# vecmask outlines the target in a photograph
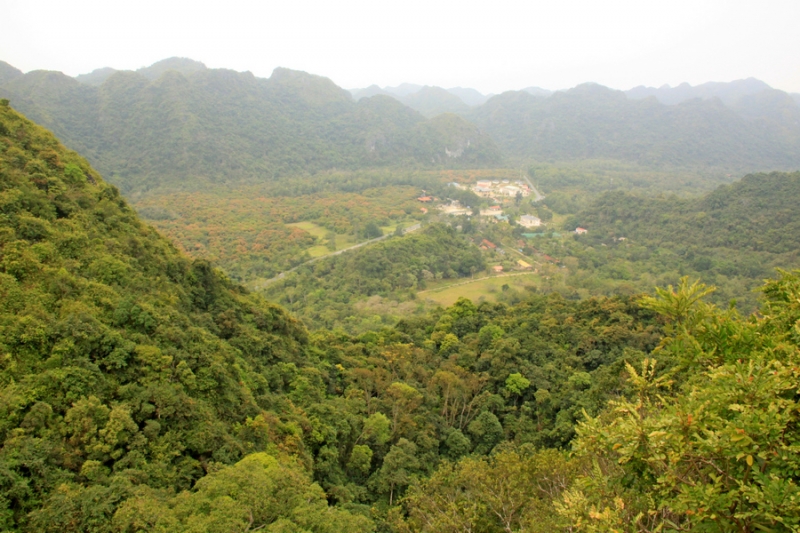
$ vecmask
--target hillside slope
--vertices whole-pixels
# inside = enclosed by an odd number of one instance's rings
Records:
[[[341,531],[368,531],[368,520],[328,509],[321,489],[310,481],[308,472],[296,461],[278,454],[248,456],[244,465],[232,466],[247,454],[264,451],[266,438],[287,452],[304,453],[302,443],[281,430],[281,422],[269,413],[271,376],[276,364],[300,363],[306,358],[307,334],[304,327],[279,308],[233,284],[205,262],[189,262],[151,228],[142,223],[113,186],[107,185],[83,158],[61,146],[52,135],[22,117],[0,99],[0,443],[0,529],[7,531],[132,531],[160,527],[179,532],[190,522],[206,531],[212,520],[231,531],[253,522],[272,521],[276,507],[295,526],[320,531],[313,523],[322,515],[335,516]],[[259,498],[278,498],[272,507],[250,507],[245,493],[232,494],[223,512],[215,503],[220,483],[233,491],[242,470],[259,480]],[[203,477],[188,500],[170,500],[168,496],[190,488]],[[271,436],[254,428],[271,416]],[[303,517],[288,517],[293,507],[303,505]],[[135,510],[160,508],[158,516]]]

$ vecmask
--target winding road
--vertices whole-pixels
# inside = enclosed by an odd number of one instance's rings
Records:
[[[370,244],[386,239],[394,235],[394,233],[390,233],[380,237],[374,238],[340,250],[321,256],[311,259],[277,275],[275,277],[256,283],[253,287],[256,291],[261,290],[268,285],[283,278],[287,275],[295,271],[301,267],[311,264],[317,261],[347,252],[361,247]],[[417,223],[403,229],[403,234],[407,234],[420,229],[421,224]]]

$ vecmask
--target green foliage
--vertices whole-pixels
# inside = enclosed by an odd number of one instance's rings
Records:
[[[288,459],[279,460],[264,453],[250,454],[235,465],[224,467],[202,478],[191,491],[185,491],[173,497],[167,497],[161,492],[146,488],[139,490],[116,511],[113,521],[114,531],[127,532],[141,531],[170,532],[221,532],[259,530],[274,532],[287,531],[306,531],[310,533],[363,532],[373,531],[373,525],[367,518],[328,507],[324,493],[318,485],[312,483],[300,465]]]
[[[488,457],[468,457],[454,464],[445,462],[430,478],[412,486],[402,503],[407,519],[397,518],[396,529],[402,532],[451,532],[472,531],[489,533],[518,531],[543,532],[558,531],[565,523],[557,515],[553,504],[580,470],[579,462],[569,460],[561,453],[550,450],[541,452],[526,446],[520,448],[508,447]]]
[[[665,350],[683,353],[684,376],[673,396],[665,393],[671,382],[656,372],[655,360],[645,364],[639,374],[630,367],[631,379],[637,390],[636,398],[613,401],[608,412],[581,425],[575,451],[595,463],[595,469],[566,493],[559,511],[581,531],[797,531],[800,527],[800,490],[798,486],[798,373],[796,321],[800,291],[800,272],[785,273],[764,287],[768,298],[762,317],[746,320],[696,300],[701,288],[684,281],[677,291],[664,292],[656,299],[647,300],[650,307],[664,309],[672,320],[688,316],[664,342]],[[694,301],[688,308],[675,304]],[[684,310],[676,317],[678,306]]]
[[[441,278],[467,277],[472,271],[485,269],[485,263],[479,249],[449,226],[437,224],[429,226],[418,232],[401,237],[396,237],[344,254],[325,259],[301,268],[287,279],[269,285],[265,294],[299,315],[311,327],[345,327],[359,332],[358,309],[369,297],[409,299],[408,295],[425,286],[425,272],[432,273]],[[398,320],[400,316],[396,311],[389,315],[389,320]],[[369,312],[369,308],[365,308],[361,316]],[[415,305],[409,311],[413,313]]]

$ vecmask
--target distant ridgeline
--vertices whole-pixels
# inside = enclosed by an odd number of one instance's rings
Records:
[[[472,89],[402,86],[390,91],[374,87],[349,93],[325,78],[278,67],[268,80],[224,69],[209,69],[197,61],[173,58],[133,72],[102,69],[74,79],[58,72],[36,71],[25,74],[0,61],[0,96],[10,98],[14,106],[51,129],[70,146],[86,155],[108,179],[127,192],[162,186],[193,188],[204,183],[252,182],[325,170],[385,167],[424,168],[472,168],[499,166],[504,158],[516,164],[534,160],[550,162],[601,159],[621,160],[658,168],[709,168],[729,173],[763,170],[792,170],[800,166],[800,108],[796,96],[775,90],[756,80],[670,89],[635,88],[625,93],[590,83],[555,93],[535,88],[507,92],[487,99]]]
[[[102,70],[78,81],[59,72],[37,71],[23,74],[4,63],[0,73],[0,96],[10,98],[15,107],[51,129],[67,144],[85,154],[102,173],[125,191],[146,189],[161,185],[191,187],[194,181],[206,179],[216,183],[262,180],[335,168],[341,169],[374,166],[436,167],[492,167],[500,163],[499,150],[489,138],[466,120],[451,114],[429,120],[391,98],[382,96],[355,103],[349,93],[325,78],[279,67],[269,79],[223,69],[206,69],[202,64],[185,60],[167,60],[137,72]]]
[[[675,105],[665,105],[654,98],[632,99],[624,93],[593,84],[585,84],[547,97],[535,96],[523,91],[503,93],[464,115],[493,138],[506,154],[521,159],[548,161],[568,161],[588,159],[618,159],[656,167],[711,167],[732,172],[764,170],[793,170],[800,166],[800,106],[785,92],[769,89],[742,97],[727,107],[720,99],[691,99]]]

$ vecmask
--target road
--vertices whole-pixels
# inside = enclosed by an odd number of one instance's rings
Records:
[[[521,175],[525,181],[526,181],[533,192],[534,196],[534,201],[538,202],[546,197],[538,191],[529,178],[527,171],[521,171]]]
[[[300,268],[326,258],[344,253],[388,238],[395,234],[391,233],[369,240],[365,241],[349,247],[321,256],[311,259],[277,275],[274,277],[258,283],[253,286],[256,291],[261,290],[270,284],[281,279]],[[421,225],[418,223],[403,229],[403,234],[407,234],[420,229]]]

